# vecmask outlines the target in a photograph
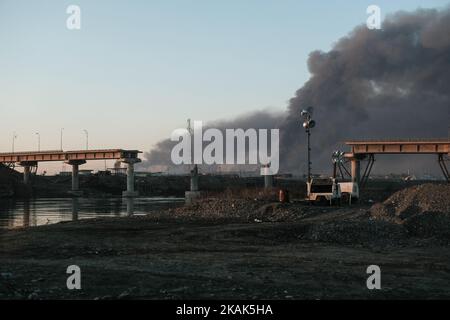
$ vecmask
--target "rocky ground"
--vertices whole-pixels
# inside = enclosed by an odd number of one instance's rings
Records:
[[[424,184],[419,186],[411,187],[396,193],[382,203],[374,205],[370,211],[371,215],[379,220],[389,221],[403,226],[409,234],[420,237],[438,237],[444,239],[450,238],[450,185]]]
[[[299,202],[284,204],[273,202],[270,198],[249,194],[238,199],[229,196],[205,199],[195,206],[178,208],[137,217],[87,220],[33,228],[0,231],[0,299],[20,298],[39,299],[53,298],[122,299],[195,299],[199,298],[260,299],[268,298],[283,299],[378,298],[410,299],[417,298],[450,298],[450,275],[449,190],[447,185],[430,184],[406,189],[373,206],[363,203],[357,206],[337,208],[307,205]],[[66,287],[66,267],[73,264],[80,266],[82,273],[82,290],[69,291]],[[373,264],[380,266],[382,277],[382,289],[373,291],[366,288],[367,267]]]

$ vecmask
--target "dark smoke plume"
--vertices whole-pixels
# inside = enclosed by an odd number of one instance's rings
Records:
[[[203,132],[208,128],[216,128],[222,131],[222,132],[225,137],[225,129],[241,128],[245,130],[250,128],[259,129],[265,129],[280,128],[286,116],[285,113],[268,110],[262,110],[245,114],[230,120],[220,120],[206,123],[204,125]],[[171,173],[185,173],[189,171],[190,166],[172,166],[170,157],[172,148],[178,142],[173,142],[169,139],[166,139],[159,142],[154,149],[144,155],[146,159],[141,165],[146,168],[151,168],[154,170],[162,169],[163,171],[167,166]],[[226,170],[237,171],[241,170],[259,172],[259,167],[246,165],[244,166],[232,166],[228,165],[220,166],[203,165],[199,167],[202,172],[214,172],[220,170]]]
[[[450,116],[450,8],[442,10],[421,9],[412,13],[399,12],[387,17],[380,30],[370,30],[364,25],[358,26],[347,36],[339,40],[329,52],[315,51],[310,54],[307,65],[312,76],[290,101],[287,112],[282,118],[262,112],[234,121],[219,122],[222,127],[235,128],[259,127],[273,128],[279,125],[281,137],[280,161],[282,172],[305,172],[305,134],[301,124],[300,111],[312,105],[317,126],[313,131],[313,167],[316,172],[329,172],[332,152],[337,149],[346,150],[342,142],[348,139],[407,138],[447,138]],[[425,156],[419,158],[403,157],[389,158],[389,162],[377,163],[375,168],[390,172],[404,172],[408,169],[422,173],[437,168],[436,159]],[[170,161],[171,141],[162,141],[146,156],[149,164]]]
[[[342,140],[360,138],[411,138],[446,137],[449,116],[450,100],[450,13],[448,9],[444,11],[430,10],[419,10],[414,13],[400,12],[388,17],[384,22],[381,30],[370,30],[364,26],[357,27],[347,37],[341,38],[330,52],[311,52],[307,65],[312,75],[310,79],[296,94],[290,102],[287,119],[283,126],[282,153],[285,167],[291,169],[298,164],[298,152],[303,146],[297,137],[301,132],[297,121],[301,109],[312,105],[315,109],[315,118],[318,124],[314,134],[314,145],[321,147],[315,149],[316,165],[323,167],[329,163],[329,154],[331,150],[341,148]]]

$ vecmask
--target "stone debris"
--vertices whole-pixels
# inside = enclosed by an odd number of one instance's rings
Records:
[[[450,185],[437,183],[413,186],[396,192],[383,202],[369,206],[348,206],[336,207],[309,205],[297,202],[285,203],[276,202],[272,199],[256,198],[205,198],[193,205],[169,209],[164,214],[173,218],[179,218],[210,221],[233,220],[252,223],[283,222],[299,222],[296,238],[305,240],[320,241],[343,244],[372,244],[383,245],[400,244],[411,238],[437,238],[447,243],[450,239]]]
[[[402,225],[412,236],[423,237],[450,238],[450,185],[446,184],[424,184],[402,190],[395,193],[385,201],[374,205],[370,210],[370,214],[376,219],[390,222]]]

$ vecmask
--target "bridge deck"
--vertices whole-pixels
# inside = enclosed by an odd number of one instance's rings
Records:
[[[138,158],[138,154],[143,152],[136,150],[110,149],[106,149],[104,150],[90,150],[68,151],[54,150],[35,152],[26,152],[0,153],[0,163],[32,162],[62,161],[79,160],[100,160],[123,159],[134,159]]]
[[[391,140],[385,141],[379,140],[357,141],[347,141],[346,144],[351,147],[351,153],[354,155],[377,154],[450,154],[450,139],[435,139],[433,140]]]

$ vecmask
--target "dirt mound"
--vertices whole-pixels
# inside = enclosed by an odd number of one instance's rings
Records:
[[[288,228],[284,230],[282,235],[272,234],[271,227],[268,227],[266,238],[273,236],[278,241],[283,238],[290,239],[294,238],[304,240],[352,245],[356,244],[365,245],[388,245],[401,242],[407,239],[407,235],[403,226],[390,222],[373,219],[365,209],[329,207],[309,206],[304,204],[288,203],[278,203],[260,200],[242,199],[204,199],[195,205],[169,209],[169,215],[173,218],[180,218],[213,222],[222,220],[255,223],[264,223],[271,222],[288,223],[292,230]],[[167,212],[162,216],[168,217]]]
[[[388,245],[405,243],[411,241],[421,243],[425,240],[433,241],[438,240],[443,243],[450,243],[450,186],[439,184],[426,184],[405,189],[394,194],[384,202],[375,205],[370,208],[354,206],[333,207],[308,205],[296,202],[290,203],[274,202],[270,199],[258,198],[235,199],[231,198],[204,198],[194,205],[174,208],[161,213],[161,217],[192,220],[201,220],[209,222],[232,221],[255,223],[266,222],[276,222],[293,223],[297,239],[343,244]]]
[[[370,213],[374,218],[403,225],[411,234],[416,236],[437,237],[450,237],[450,185],[444,184],[424,184],[402,190],[394,194],[382,203],[376,204],[370,209]]]
[[[169,210],[172,216],[195,218],[199,218],[211,220],[224,219],[230,219],[242,221],[269,221],[273,222],[278,221],[292,221],[303,215],[303,210],[294,210],[291,206],[258,199],[235,199],[233,200],[227,199],[207,198],[200,201],[194,205],[176,208]]]
[[[262,203],[259,201],[253,201],[241,199],[233,200],[232,201],[224,199],[203,199],[194,205],[176,208],[169,210],[172,215],[186,217],[197,218],[220,219],[226,218],[231,219],[248,219],[251,213],[257,210]]]

